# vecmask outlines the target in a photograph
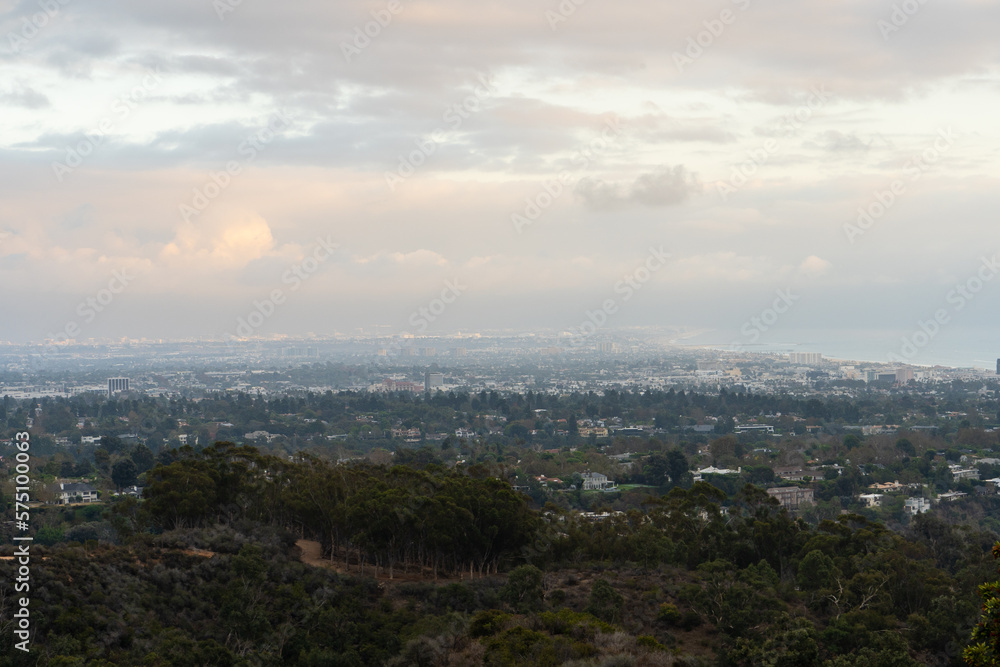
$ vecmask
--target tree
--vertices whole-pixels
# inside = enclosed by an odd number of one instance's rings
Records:
[[[500,599],[507,603],[519,613],[526,613],[540,609],[544,598],[543,585],[543,572],[533,565],[522,565],[511,571],[506,582],[499,592]]]
[[[898,450],[905,454],[909,456],[915,456],[915,449],[913,445],[907,438],[901,438],[897,440],[895,445]]]
[[[125,447],[124,443],[119,437],[115,436],[103,435],[100,440],[100,446],[105,449],[108,453],[113,454],[123,451]]]
[[[1000,580],[996,580],[979,585],[979,594],[983,600],[982,615],[978,624],[974,627],[971,637],[971,643],[963,652],[962,656],[966,663],[973,667],[992,667],[1000,665]],[[1000,559],[1000,542],[996,542],[992,548],[992,554],[995,559]]]
[[[135,483],[137,472],[137,468],[132,459],[121,459],[112,466],[111,474],[112,480],[118,489],[130,486]]]
[[[833,560],[819,549],[814,549],[807,554],[799,564],[796,581],[800,588],[806,590],[815,590],[829,585],[834,571],[834,565]]]
[[[666,453],[667,465],[667,473],[670,477],[672,483],[678,485],[682,483],[689,470],[689,465],[687,460],[683,453],[680,449],[672,449]]]
[[[595,581],[590,594],[586,611],[601,620],[611,623],[616,623],[621,620],[624,598],[604,578],[600,578]]]
[[[110,455],[107,450],[100,448],[94,451],[94,458],[98,469],[106,472],[110,463]]]
[[[155,463],[155,457],[150,449],[145,444],[139,444],[134,447],[130,453],[131,459],[135,464],[138,475],[151,469]]]
[[[668,475],[669,465],[668,458],[661,454],[657,453],[647,457],[644,467],[645,481],[650,484],[660,485],[664,484]]]

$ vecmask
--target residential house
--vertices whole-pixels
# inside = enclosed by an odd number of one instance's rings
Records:
[[[958,481],[964,479],[979,480],[980,476],[978,469],[972,468],[963,468],[959,466],[952,465],[948,467],[951,469],[954,481]]]
[[[930,511],[932,503],[929,499],[918,497],[912,497],[906,499],[904,502],[904,509],[912,515],[916,515],[920,513],[925,513]]]
[[[53,489],[56,495],[56,499],[57,504],[83,503],[98,502],[98,493],[96,489],[88,483],[59,483]]]
[[[775,487],[767,489],[768,494],[778,499],[782,506],[788,509],[798,509],[802,503],[812,503],[814,499],[814,494],[813,489],[809,488],[793,487]]]
[[[902,484],[897,481],[892,482],[871,484],[868,488],[878,491],[887,492],[896,492],[905,490],[907,486]]]
[[[872,494],[863,494],[859,495],[858,500],[867,507],[880,507],[883,494],[877,493]]]
[[[583,481],[583,490],[596,490],[607,491],[616,489],[616,483],[609,480],[607,476],[600,473],[585,472],[581,474]]]
[[[745,424],[743,425],[736,425],[734,428],[734,432],[738,434],[750,432],[761,432],[769,434],[774,434],[774,426],[761,424]]]
[[[807,471],[801,466],[789,466],[785,467],[776,467],[774,470],[775,475],[781,479],[787,481],[801,481],[806,477],[812,477],[811,471]]]

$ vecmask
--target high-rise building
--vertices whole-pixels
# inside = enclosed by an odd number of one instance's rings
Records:
[[[426,371],[425,373],[424,386],[425,391],[429,391],[433,389],[439,388],[444,385],[444,378],[443,373]]]
[[[109,397],[116,393],[129,391],[129,378],[108,378],[108,395]]]
[[[996,374],[999,375],[1000,375],[1000,358],[997,359],[997,363]]]
[[[802,364],[818,364],[822,362],[822,354],[818,353],[804,352],[793,352],[789,353],[789,363]]]

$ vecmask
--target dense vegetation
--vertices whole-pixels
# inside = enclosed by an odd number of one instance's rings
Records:
[[[32,620],[36,632],[31,656],[21,656],[8,640],[0,644],[0,665],[239,665],[470,665],[672,665],[877,665],[956,664],[980,612],[978,585],[994,577],[993,534],[923,514],[897,532],[854,513],[810,524],[788,513],[759,488],[749,484],[731,494],[704,482],[646,497],[645,504],[595,520],[551,505],[535,511],[488,467],[335,465],[306,456],[288,460],[222,442],[204,450],[180,449],[149,472],[145,501],[123,498],[105,509],[38,510],[39,521],[47,522],[49,547],[37,546],[32,563]],[[324,557],[344,573],[299,563],[296,539],[318,540]],[[12,561],[0,561],[2,635],[10,637]]]

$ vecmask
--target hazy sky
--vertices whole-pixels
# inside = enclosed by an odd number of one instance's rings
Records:
[[[117,0],[0,1],[0,203],[0,269],[6,305],[0,339],[38,339],[70,329],[75,336],[226,336],[261,303],[254,334],[342,331],[383,324],[398,332],[541,326],[574,331],[609,302],[606,326],[661,324],[713,330],[720,341],[781,340],[799,330],[912,331],[944,310],[941,328],[925,345],[956,344],[961,329],[995,327],[1000,317],[1000,267],[981,263],[1000,252],[997,218],[1000,5],[982,0],[883,2],[757,1],[674,2],[401,0],[366,2],[191,0],[151,3]],[[753,323],[782,297],[792,297],[766,331]]]

